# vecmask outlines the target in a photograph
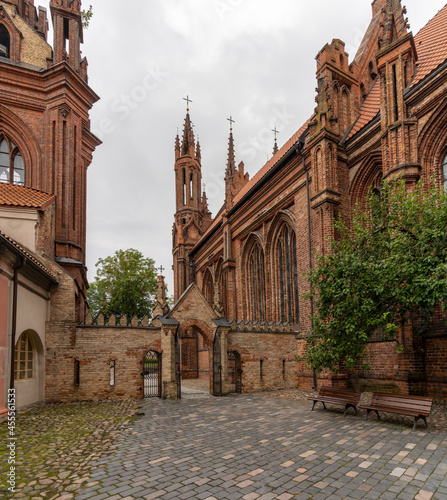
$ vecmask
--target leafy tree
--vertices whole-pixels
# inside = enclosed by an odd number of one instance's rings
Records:
[[[85,29],[86,29],[89,27],[91,19],[93,15],[93,11],[92,6],[91,4],[87,10],[82,10],[81,12],[82,24]]]
[[[401,326],[411,324],[415,335],[421,335],[428,328],[436,306],[440,303],[444,309],[447,299],[447,193],[433,185],[427,186],[420,181],[413,192],[406,192],[404,182],[400,181],[393,184],[385,183],[381,197],[371,191],[366,210],[355,209],[352,224],[348,227],[339,220],[335,224],[339,237],[332,245],[331,254],[318,257],[318,265],[309,276],[313,291],[307,296],[315,301],[314,328],[308,339],[307,361],[316,371],[326,368],[336,371],[344,367],[350,368],[363,363],[367,341],[373,333],[381,331],[391,339]]]
[[[126,315],[130,317],[147,315],[151,317],[157,291],[157,273],[152,259],[144,258],[142,253],[134,249],[116,251],[114,255],[103,259],[99,259],[96,265],[97,274],[88,291],[87,296],[91,313],[95,315],[102,312],[107,316],[114,314],[118,316]]]

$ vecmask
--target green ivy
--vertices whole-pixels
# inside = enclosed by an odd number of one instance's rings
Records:
[[[430,326],[430,322],[437,304],[445,306],[447,298],[447,194],[432,183],[429,187],[420,181],[412,192],[407,192],[403,181],[384,184],[380,200],[372,192],[368,198],[365,211],[356,206],[351,224],[347,225],[340,220],[335,221],[336,234],[340,236],[331,244],[331,254],[318,256],[318,266],[308,275],[313,289],[305,298],[313,298],[315,307],[313,333],[308,337],[307,362],[317,371],[327,368],[336,372],[345,367],[350,369],[362,364],[368,340],[376,331],[382,331],[385,339],[393,339],[402,325],[411,324],[415,335],[423,334]]]

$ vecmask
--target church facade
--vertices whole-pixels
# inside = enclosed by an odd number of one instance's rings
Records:
[[[237,164],[232,130],[229,139],[223,206],[214,219],[211,215],[202,185],[202,155],[187,112],[182,136],[175,139],[176,212],[173,232],[174,306],[167,306],[164,279],[160,276],[154,319],[88,315],[85,296],[87,285],[85,263],[86,175],[99,140],[90,132],[89,110],[99,98],[88,85],[87,62],[80,50],[83,36],[80,0],[51,0],[50,7],[54,31],[53,46],[47,42],[48,22],[46,9],[35,8],[33,0],[0,0],[0,418],[7,403],[8,387],[15,387],[18,407],[38,401],[70,401],[132,397],[181,397],[181,379],[207,378],[212,395],[314,385],[313,375],[301,361],[311,323],[311,303],[302,297],[310,288],[304,276],[314,264],[314,254],[329,252],[329,242],[335,238],[333,219],[338,216],[349,222],[354,204],[362,202],[371,187],[380,190],[381,180],[402,177],[410,190],[418,180],[433,178],[447,189],[447,7],[441,10],[416,37],[411,34],[400,0],[375,0],[372,5],[372,20],[355,58],[351,62],[340,39],[324,46],[317,57],[317,104],[315,112],[280,149],[275,145],[273,157],[250,179],[242,162]],[[444,319],[441,315],[424,342],[424,350],[408,332],[401,332],[398,341],[403,349],[396,352],[395,344],[378,340],[368,345],[372,362],[370,372],[319,375],[318,383],[447,397],[447,337]]]
[[[53,341],[48,332],[49,323],[60,318],[76,323],[85,317],[87,281],[85,262],[86,232],[86,179],[93,152],[100,142],[90,131],[89,111],[99,98],[88,85],[87,60],[80,55],[83,32],[80,0],[50,0],[50,10],[54,35],[53,44],[48,43],[49,19],[47,9],[34,7],[34,0],[1,0],[0,5],[0,389],[0,416],[9,387],[15,387],[17,407],[45,399],[46,387],[52,383],[47,370],[48,351]],[[66,293],[63,303],[56,298],[62,288]]]
[[[304,277],[315,264],[315,254],[326,254],[335,235],[334,219],[340,217],[349,222],[354,205],[363,204],[371,188],[380,192],[382,180],[402,178],[410,191],[418,180],[435,178],[438,185],[447,189],[447,8],[443,8],[415,37],[410,31],[406,11],[399,0],[375,0],[372,4],[372,19],[356,55],[351,61],[343,42],[335,38],[317,54],[317,91],[315,112],[279,150],[275,144],[274,155],[250,181],[242,163],[236,163],[232,130],[229,139],[228,159],[225,174],[225,201],[215,219],[210,216],[205,193],[201,190],[202,161],[200,146],[195,140],[188,110],[182,137],[177,136],[175,150],[176,210],[173,232],[173,259],[175,299],[180,300],[194,282],[217,316],[257,331],[257,341],[262,344],[266,332],[278,325],[287,325],[295,334],[293,349],[287,355],[279,338],[259,354],[228,337],[229,351],[236,350],[242,358],[242,385],[260,387],[263,369],[267,372],[278,364],[278,359],[289,360],[302,355],[311,326],[311,302],[302,298],[310,286]],[[372,389],[418,394],[426,392],[443,397],[447,396],[447,335],[444,318],[440,315],[424,342],[424,350],[410,333],[401,332],[397,340],[402,349],[398,354],[394,343],[377,340],[368,344],[371,361],[371,371],[333,377],[333,383]],[[313,385],[313,376],[302,362],[297,365],[295,385]],[[254,374],[244,373],[244,366],[254,362],[262,367]],[[184,337],[204,336],[199,327],[194,327]],[[189,317],[200,319],[201,311],[192,309]]]

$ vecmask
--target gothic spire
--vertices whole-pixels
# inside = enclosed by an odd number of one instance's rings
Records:
[[[180,140],[179,135],[177,130],[177,134],[175,140],[175,158],[177,159],[180,155]]]
[[[199,139],[197,141],[196,151],[195,155],[196,159],[200,164],[201,162],[201,149]]]
[[[188,110],[185,119],[183,134],[182,145],[182,156],[187,155],[193,156],[195,149],[195,142],[193,128],[190,118],[189,112]]]
[[[235,158],[234,147],[234,142],[232,130],[232,125],[234,121],[231,116],[228,120],[230,121],[230,133],[229,137],[228,156],[226,172],[226,178],[231,178],[234,174],[236,170]]]
[[[273,152],[273,156],[278,152],[277,137],[278,131],[275,126],[275,128],[271,131],[275,133],[274,144]]]
[[[404,18],[407,11],[405,7],[403,9],[400,0],[387,0],[386,5],[382,9],[383,16],[382,20],[383,28],[382,42],[384,46],[388,46],[397,40],[407,35],[407,29],[409,29],[408,18]]]

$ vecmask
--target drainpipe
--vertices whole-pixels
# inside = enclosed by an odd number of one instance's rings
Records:
[[[14,388],[14,382],[15,360],[15,345],[17,322],[17,317],[18,295],[18,280],[19,272],[26,264],[26,258],[19,257],[16,264],[14,268],[13,283],[13,304],[12,317],[11,340],[11,359],[10,382],[10,389],[13,390]]]
[[[308,242],[309,264],[309,271],[311,272],[313,268],[312,265],[312,255],[311,232],[311,212],[310,201],[309,178],[309,173],[307,168],[306,170],[305,159],[300,150],[298,150],[298,155],[299,153],[302,159],[302,166],[304,171],[306,175],[306,181],[307,203],[308,227]],[[313,319],[313,301],[312,297],[310,302],[311,310],[311,330],[313,331],[314,326]],[[313,369],[313,389],[315,390],[317,387],[317,376],[316,371],[317,370]],[[311,290],[312,293],[312,284],[310,284]]]

